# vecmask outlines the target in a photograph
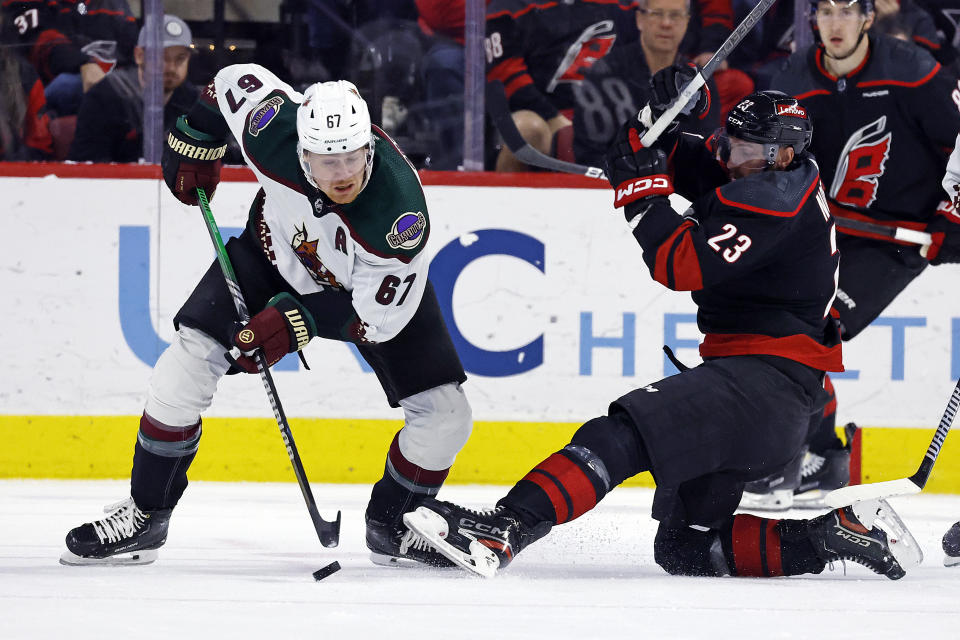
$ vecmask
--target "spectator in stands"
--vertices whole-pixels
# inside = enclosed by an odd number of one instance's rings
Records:
[[[126,0],[89,0],[82,2],[71,0],[4,0],[1,6],[4,19],[2,42],[15,43],[27,47],[27,55],[44,85],[48,107],[61,116],[75,114],[79,106],[81,95],[102,78],[117,62],[124,63],[130,60],[137,32],[136,22]]]
[[[350,62],[348,56],[356,29],[363,24],[379,19],[416,20],[417,14],[413,0],[310,0],[306,5],[305,19],[309,45],[316,53],[331,78],[343,78]]]
[[[639,41],[618,48],[597,62],[585,75],[583,82],[573,88],[577,104],[574,114],[574,150],[577,163],[600,167],[612,139],[627,119],[635,116],[651,97],[650,77],[658,71],[675,63],[687,63],[691,60],[678,52],[690,20],[690,0],[643,0],[636,14],[636,24],[640,33]],[[721,123],[719,103],[715,98],[702,119],[692,118],[683,122],[682,130],[709,136]],[[717,88],[712,78],[707,82],[712,95],[716,96]]]
[[[136,162],[142,156],[143,104],[146,28],[140,30],[137,46],[134,50],[135,65],[115,69],[84,95],[77,121],[76,135],[68,155],[71,160],[102,162]],[[186,80],[191,53],[192,35],[188,25],[178,17],[165,14],[162,35],[164,67],[163,72],[164,129],[171,127],[179,116],[185,114],[197,99],[198,89]]]
[[[526,141],[541,152],[566,160],[573,160],[573,111],[575,104],[572,87],[582,81],[585,72],[614,48],[636,40],[637,36],[634,20],[636,2],[625,0],[542,2],[538,0],[492,0],[487,7],[486,30],[487,82],[503,82],[515,124]],[[516,159],[508,149],[502,148],[495,164],[497,171],[522,171],[528,167]]]
[[[876,33],[885,34],[912,42],[926,49],[932,54],[936,56],[942,46],[941,40],[930,14],[911,0],[875,0],[875,10],[876,16],[872,31]]]
[[[694,0],[691,7],[692,13],[686,35],[680,46],[680,52],[690,58],[701,67],[705,66],[731,33],[734,25],[734,0]],[[719,104],[721,118],[742,99],[754,91],[755,85],[753,78],[742,70],[731,67],[730,62],[725,60],[715,69],[712,77],[717,87],[713,94],[713,100]],[[751,10],[757,1],[754,0],[746,10]],[[779,5],[788,0],[780,0]]]
[[[957,0],[916,0],[917,4],[931,15],[937,31],[940,48],[933,52],[937,60],[945,67],[951,68],[954,73],[960,74],[960,13],[958,7]]]
[[[465,55],[464,48],[465,0],[415,0],[419,14],[418,23],[422,31],[430,40],[430,44],[423,58],[421,70],[426,110],[436,133],[436,148],[430,153],[429,168],[440,170],[456,170],[463,160]]]
[[[14,48],[0,45],[0,161],[41,160],[50,157],[53,151],[52,141],[48,126],[49,117],[45,110],[45,102],[42,85],[33,68]]]
[[[691,7],[691,14],[686,33],[680,47],[681,52],[700,66],[704,66],[732,32],[733,27],[734,13],[731,0],[694,0]]]
[[[768,89],[774,75],[787,57],[794,52],[794,0],[778,0],[768,10],[759,23],[746,33],[742,41],[726,60],[730,66],[745,72],[754,80],[756,90]],[[755,0],[732,0],[736,22],[741,21],[756,5]]]

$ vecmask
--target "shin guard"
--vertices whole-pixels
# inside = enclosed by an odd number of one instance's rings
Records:
[[[500,503],[522,515],[536,513],[538,522],[546,521],[556,525],[573,520],[594,507],[610,489],[610,480],[604,464],[594,453],[584,447],[571,444],[540,463],[523,478]]]
[[[418,466],[409,461],[400,450],[399,432],[392,441],[386,461],[384,475],[373,487],[370,501],[367,508],[366,518],[386,523],[399,519],[403,513],[413,510],[423,499],[436,495],[449,473],[449,468],[440,470],[429,470]]]
[[[733,516],[731,524],[722,529],[720,537],[728,563],[732,567],[734,575],[756,577],[769,577],[822,572],[824,565],[818,558],[807,533],[806,520],[779,520],[763,518],[748,514],[738,514]]]
[[[626,413],[621,412],[589,420],[574,434],[571,443],[539,464],[518,482],[499,503],[520,515],[527,526],[534,526],[543,521],[559,524],[573,520],[592,508],[614,487],[633,475],[650,468],[649,458],[637,431]]]
[[[197,451],[201,432],[200,422],[188,427],[172,427],[159,423],[145,413],[141,417],[131,476],[131,495],[142,510],[168,509],[176,506],[187,485],[187,471]]]

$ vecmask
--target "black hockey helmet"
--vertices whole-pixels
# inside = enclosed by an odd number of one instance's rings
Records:
[[[725,131],[727,135],[746,141],[760,143],[766,145],[768,162],[772,165],[780,146],[792,146],[797,157],[809,146],[812,139],[813,130],[811,121],[805,109],[796,99],[778,91],[767,90],[753,93],[742,100],[729,112],[726,122]]]

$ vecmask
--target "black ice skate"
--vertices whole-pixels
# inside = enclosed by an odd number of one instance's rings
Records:
[[[803,462],[808,453],[804,447],[781,471],[760,479],[746,483],[739,507],[748,510],[778,511],[788,509],[792,507],[795,491],[801,481],[801,470]]]
[[[948,567],[953,566],[960,566],[960,522],[956,522],[944,535],[942,541],[942,546],[945,553],[944,561],[944,565]]]
[[[821,509],[828,507],[823,498],[832,491],[849,484],[851,448],[854,436],[858,428],[854,423],[848,423],[844,429],[846,444],[840,448],[827,450],[819,454],[807,451],[787,465],[785,469],[760,480],[747,483],[740,505],[740,509],[779,511],[795,508]]]
[[[461,567],[485,577],[492,577],[498,569],[507,566],[521,549],[546,534],[550,528],[549,523],[543,523],[533,530],[523,526],[513,512],[501,507],[489,512],[470,510],[451,503],[429,499],[414,511],[404,515],[404,521],[410,529],[423,537],[442,554]]]
[[[371,552],[370,559],[375,564],[394,567],[412,566],[423,564],[435,567],[454,567],[453,563],[440,553],[423,538],[399,522],[392,524],[385,524],[367,517],[366,522],[366,545]]]
[[[153,562],[157,556],[156,549],[163,545],[166,539],[172,509],[144,511],[137,506],[132,498],[127,499],[103,508],[109,515],[101,520],[84,524],[71,530],[66,537],[67,551],[60,558],[61,563],[67,565],[128,565],[147,564]]]
[[[844,428],[845,444],[842,448],[825,451],[820,455],[808,451],[802,463],[800,485],[795,489],[794,506],[798,508],[823,508],[827,506],[824,501],[825,496],[833,490],[847,486],[850,480],[850,462],[852,443],[858,427],[853,423],[848,423]]]
[[[918,565],[922,559],[922,553],[916,541],[892,507],[884,499],[864,501],[838,509],[809,521],[808,531],[818,556],[829,564],[839,560],[848,560],[863,565],[878,574],[884,575],[893,580],[901,579],[906,573],[905,569]]]

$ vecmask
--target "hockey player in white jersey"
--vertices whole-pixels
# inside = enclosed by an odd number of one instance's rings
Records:
[[[388,136],[370,122],[367,106],[352,83],[341,81],[313,84],[302,95],[259,65],[233,65],[220,71],[188,114],[168,132],[162,160],[164,180],[179,200],[196,205],[198,187],[213,197],[228,135],[233,135],[260,184],[243,233],[225,245],[253,318],[241,328],[220,268],[215,260],[175,317],[176,337],[155,365],[135,446],[130,498],[108,508],[106,518],[74,528],[67,534],[64,564],[150,562],[165,541],[171,513],[187,486],[187,471],[200,443],[202,414],[210,405],[219,379],[227,373],[257,372],[252,353],[259,347],[270,366],[316,337],[353,342],[377,375],[390,406],[403,408],[405,423],[389,447],[383,477],[374,485],[366,513],[366,541],[375,561],[393,564],[406,558],[443,565],[448,563],[405,528],[401,516],[438,491],[472,429],[472,413],[461,386],[466,377],[446,328],[427,271],[426,245],[431,225],[417,173]]]

